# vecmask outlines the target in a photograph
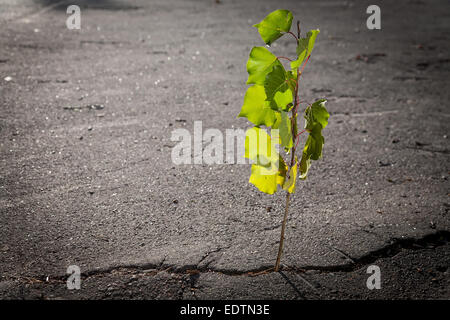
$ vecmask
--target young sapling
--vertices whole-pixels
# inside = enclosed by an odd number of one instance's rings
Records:
[[[292,59],[282,56],[275,56],[266,47],[262,46],[252,48],[247,64],[248,77],[247,84],[251,85],[247,90],[239,117],[246,117],[255,126],[246,131],[245,150],[245,156],[252,161],[251,174],[249,182],[256,186],[260,191],[269,194],[274,194],[277,190],[279,185],[286,193],[286,201],[278,252],[274,269],[279,271],[291,195],[295,192],[297,177],[302,180],[306,179],[312,160],[317,160],[322,157],[322,149],[325,141],[321,131],[328,125],[329,114],[325,107],[326,99],[320,99],[307,105],[303,113],[304,121],[304,129],[299,131],[297,118],[300,104],[304,102],[299,99],[299,84],[305,67],[310,58],[319,30],[310,30],[305,37],[301,37],[300,24],[297,20],[297,34],[290,31],[293,18],[292,12],[286,10],[276,10],[268,15],[259,23],[255,25],[264,43],[268,46],[284,35],[288,35],[296,41],[296,58]],[[296,153],[300,138],[303,133],[308,134],[304,144],[300,160]],[[286,70],[281,60],[289,62],[290,70]],[[284,155],[276,149],[278,144],[283,148]],[[270,129],[270,135],[264,128]]]

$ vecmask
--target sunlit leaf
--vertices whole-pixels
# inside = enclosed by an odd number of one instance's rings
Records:
[[[247,130],[246,134],[245,143],[245,157],[249,159],[255,163],[259,165],[266,166],[270,163],[276,163],[279,159],[279,154],[276,147],[280,142],[280,138],[278,132],[278,130],[274,130],[275,133],[272,138],[264,129],[258,127],[254,127]]]
[[[296,51],[298,58],[297,60],[291,62],[291,67],[293,70],[299,67],[308,56],[311,55],[312,51],[313,50],[316,38],[320,31],[318,29],[314,30],[310,30],[305,38],[301,38],[299,39]]]
[[[293,147],[292,130],[291,120],[290,120],[288,112],[281,111],[281,119],[279,127],[280,138],[281,142],[281,146],[285,147],[285,148],[289,149]]]
[[[283,186],[285,181],[286,171],[286,166],[282,158],[279,157],[278,161],[267,166],[257,165],[259,164],[253,164],[251,170],[251,174],[249,182],[256,186],[260,191],[268,194],[272,194],[276,192],[278,185]]]
[[[274,96],[273,100],[271,102],[271,108],[277,111],[289,111],[292,107],[293,98],[291,89],[287,89],[285,92],[277,91]]]
[[[247,82],[247,84],[256,84],[263,85],[267,74],[272,71],[273,67],[281,64],[275,55],[272,54],[269,50],[264,47],[253,47],[250,53],[249,58],[247,62],[247,71],[249,75]]]
[[[295,163],[294,164],[289,171],[289,178],[286,180],[285,181],[282,188],[290,193],[294,193],[295,191],[296,182],[297,176],[297,171],[298,164],[297,166],[298,161],[296,156],[295,161]]]
[[[267,96],[267,100],[273,100],[276,93],[279,92],[284,92],[289,89],[285,68],[281,65],[277,65],[273,67],[271,72],[267,74],[265,79],[264,86],[265,91]]]
[[[258,32],[260,33],[261,37],[266,44],[269,45],[277,39],[290,30],[293,18],[292,13],[288,10],[276,10],[268,15],[259,23],[254,25],[254,27],[258,28]]]
[[[321,129],[317,130],[312,131],[308,137],[304,147],[300,164],[300,179],[306,179],[307,175],[309,169],[311,164],[311,160],[318,160],[322,155],[322,150],[324,142],[324,139],[321,133]]]
[[[314,127],[317,123],[320,124],[322,129],[326,127],[328,123],[329,113],[325,107],[326,99],[319,99],[311,105],[306,108],[304,116],[305,118],[305,129],[308,131],[312,131]]]
[[[291,91],[291,92],[295,92],[296,85],[297,79],[297,73],[294,69],[294,71],[287,71],[286,76],[287,76],[287,80],[289,87]]]
[[[246,117],[249,121],[258,126],[260,125],[264,125],[268,127],[272,126],[276,121],[276,113],[271,107],[271,103],[268,101],[266,101],[266,96],[265,91],[263,86],[255,85],[248,88],[244,98],[244,103],[238,116],[239,117]]]
[[[307,176],[309,169],[311,165],[311,159],[303,152],[299,167],[300,174],[299,178],[303,180],[307,178]]]
[[[294,147],[298,142],[297,113],[293,112],[294,96],[298,94],[298,82],[299,68],[312,53],[319,30],[312,30],[307,33],[305,38],[298,39],[296,49],[297,59],[291,62],[291,70],[287,71],[276,56],[265,47],[255,47],[251,50],[247,64],[248,79],[246,84],[254,84],[246,92],[239,116],[246,118],[256,126],[246,131],[245,146],[245,155],[252,163],[250,182],[256,186],[260,191],[270,194],[276,193],[279,184],[288,193],[294,193],[297,176],[301,179],[306,179],[312,160],[317,160],[321,158],[324,141],[322,130],[327,126],[329,115],[325,107],[326,100],[322,99],[315,102],[306,109],[304,114],[305,122],[305,130],[308,134],[300,159],[293,155]],[[269,45],[291,29],[292,15],[288,10],[278,10],[269,14],[259,23],[255,25],[264,42]],[[288,168],[278,150],[278,145],[284,148],[283,152],[295,157],[295,162],[287,174]],[[264,126],[271,130],[270,135],[260,126]]]
[[[322,129],[328,125],[329,114],[325,107],[326,99],[320,99],[315,102],[305,110],[305,128],[309,133],[309,134],[304,147],[300,164],[300,178],[305,180],[311,164],[311,160],[319,160],[322,156],[322,151],[324,143],[324,138],[322,135]]]

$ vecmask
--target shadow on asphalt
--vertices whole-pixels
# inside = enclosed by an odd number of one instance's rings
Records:
[[[295,284],[290,280],[288,276],[281,271],[279,271],[280,274],[284,279],[294,290],[301,299],[306,299],[305,297]]]

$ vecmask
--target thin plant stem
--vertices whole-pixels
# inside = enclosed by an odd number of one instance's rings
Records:
[[[298,38],[295,34],[290,31],[288,32],[286,32],[292,35],[296,40],[298,42],[299,39]]]
[[[307,63],[310,57],[310,54],[305,61],[302,67],[302,69],[300,73],[300,76],[302,74]]]
[[[292,109],[291,120],[291,128],[292,136],[297,140],[291,151],[291,159],[289,167],[288,174],[289,175],[291,168],[294,166],[296,149],[298,145],[299,139],[299,135],[305,131],[303,131],[298,134],[295,131],[296,124],[297,120],[297,109],[299,105],[299,100],[298,93],[300,76],[301,76],[308,61],[310,57],[309,54],[302,66],[301,71],[297,70],[297,76],[294,97],[294,108]],[[288,216],[290,199],[290,195],[289,191],[286,191],[286,199],[285,210],[282,224],[280,240],[277,258],[276,263],[274,268],[275,272],[279,271],[281,259],[282,254],[284,245],[284,237],[287,220]],[[297,43],[300,36],[300,24],[297,20],[297,28],[298,36],[291,32],[288,32],[295,38]]]
[[[277,272],[279,271],[280,263],[283,250],[284,242],[284,235],[287,221],[288,213],[290,198],[290,194],[288,191],[286,194],[286,198],[285,211],[283,220],[282,225],[280,242],[278,252],[277,258],[274,270]]]
[[[297,134],[296,139],[296,143],[295,148],[297,148],[299,141],[300,141],[299,136],[307,130],[303,130]]]
[[[279,247],[275,266],[274,268],[275,272],[279,271],[281,259],[282,254],[284,245],[284,237],[287,221],[289,209],[290,195],[289,191],[286,191],[286,202],[284,215],[282,225]],[[291,130],[292,136],[295,136],[296,118],[297,108],[293,108],[291,118]],[[294,95],[294,106],[297,106],[298,96],[299,72],[297,68],[297,78]],[[290,169],[294,166],[296,146],[294,146],[291,151],[291,159],[289,167],[288,173],[289,175]]]
[[[293,60],[287,57],[282,56],[278,56],[277,59],[285,59],[292,62]]]

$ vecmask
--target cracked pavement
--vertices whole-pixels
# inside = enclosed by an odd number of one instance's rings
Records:
[[[66,1],[8,0],[0,3],[0,298],[7,299],[129,299],[365,299],[450,298],[449,195],[449,70],[450,6],[448,1],[378,1],[382,11],[382,30],[372,31],[365,28],[367,1],[219,1],[142,0],[130,1],[68,1],[81,6],[81,31],[66,29]],[[193,131],[194,121],[202,121],[203,129],[249,128],[245,119],[236,119],[245,94],[247,74],[245,66],[251,47],[262,43],[253,25],[271,11],[281,8],[290,9],[306,31],[318,27],[321,31],[301,84],[301,99],[327,98],[331,119],[325,131],[324,159],[314,163],[307,180],[299,184],[291,203],[281,273],[266,271],[275,263],[285,194],[264,195],[248,184],[250,165],[174,165],[171,160],[171,132],[178,127]],[[65,273],[69,265],[79,265],[82,272],[82,290],[67,291]],[[367,290],[367,269],[373,263],[381,268],[382,290]],[[271,45],[274,52],[286,55],[296,47],[287,37]]]

